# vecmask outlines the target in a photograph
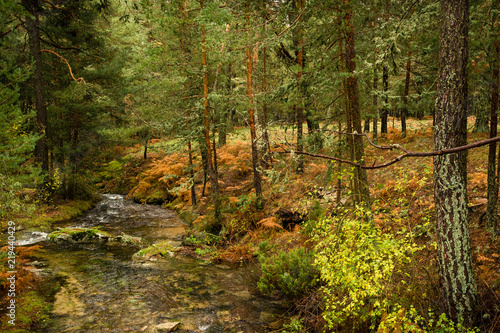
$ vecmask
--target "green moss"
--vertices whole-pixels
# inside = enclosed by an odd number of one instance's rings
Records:
[[[179,251],[179,248],[173,246],[170,241],[166,241],[158,243],[157,243],[150,246],[141,250],[134,254],[134,258],[146,258],[146,259],[156,255],[160,255],[164,257],[166,257],[170,256],[175,252]]]
[[[129,235],[123,234],[113,239],[120,243],[128,245],[137,246],[145,246],[145,243],[143,239],[139,237],[134,237]]]
[[[55,223],[72,219],[82,215],[86,211],[90,209],[94,206],[95,202],[91,200],[76,200],[58,205],[53,208],[46,207],[41,209],[36,215],[24,217],[19,220],[21,225],[25,228],[38,228],[42,230],[50,230],[51,225]]]
[[[110,239],[113,237],[110,234],[100,230],[97,228],[89,228],[91,229],[83,228],[63,228],[49,234],[49,240],[53,242],[84,242],[93,240],[98,239]]]

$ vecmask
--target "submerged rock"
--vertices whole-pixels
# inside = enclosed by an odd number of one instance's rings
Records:
[[[156,325],[149,330],[147,331],[150,333],[160,333],[171,332],[177,329],[180,324],[180,322],[167,322],[160,324]]]
[[[127,245],[140,246],[144,246],[146,245],[144,241],[141,237],[136,237],[125,234],[118,236],[112,240],[114,240],[120,243]]]
[[[148,247],[142,249],[133,255],[133,259],[143,259],[147,260],[154,261],[158,259],[158,257],[174,257],[176,251],[177,253],[180,249],[177,242],[169,241],[163,241],[165,242],[160,242],[152,245]]]

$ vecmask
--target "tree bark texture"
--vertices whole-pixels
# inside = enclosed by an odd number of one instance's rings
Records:
[[[477,287],[475,282],[471,256],[468,211],[467,204],[466,169],[467,157],[465,152],[434,157],[434,184],[437,230],[437,248],[442,290],[448,314],[452,319],[468,321],[477,301]],[[442,0],[441,5],[441,17],[439,71],[436,104],[434,143],[435,150],[457,147],[467,143],[467,74],[466,69],[468,57],[468,0]]]
[[[354,131],[360,134],[362,133],[361,118],[359,107],[358,85],[357,78],[355,74],[356,69],[355,56],[355,52],[354,27],[352,19],[352,12],[349,8],[345,15],[346,31],[346,65],[349,75],[347,78],[347,92],[349,100],[350,110],[352,122],[352,127]],[[370,194],[368,186],[368,180],[366,170],[359,168],[355,168],[355,187],[359,202],[365,203],[369,208],[370,204]],[[364,164],[364,149],[362,136],[358,135],[354,135],[353,145],[354,159],[357,163]]]

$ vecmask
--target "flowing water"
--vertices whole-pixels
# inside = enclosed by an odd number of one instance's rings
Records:
[[[58,276],[63,285],[56,294],[51,325],[46,332],[153,332],[156,325],[175,322],[181,323],[176,332],[267,332],[266,326],[277,319],[283,311],[279,302],[260,296],[254,286],[260,270],[253,264],[234,267],[212,264],[179,254],[173,257],[152,261],[132,259],[133,254],[139,249],[111,243],[92,243],[65,245],[44,242],[42,249],[37,252],[36,259]],[[103,230],[115,235],[122,233],[142,237],[151,243],[167,240],[180,245],[180,236],[185,226],[175,213],[156,206],[135,204],[121,195],[104,195],[103,200],[92,210],[79,219],[67,222],[62,226],[89,227],[99,226]],[[43,239],[43,234],[31,235]]]

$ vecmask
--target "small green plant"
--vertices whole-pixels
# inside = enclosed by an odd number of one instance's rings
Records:
[[[290,322],[289,324],[284,324],[283,327],[283,333],[300,333],[307,332],[306,328],[305,328],[303,323],[303,319],[295,317],[293,317]]]
[[[241,195],[241,196],[237,198],[239,199],[237,203],[236,202],[236,207],[239,211],[243,213],[248,211],[251,210],[251,206],[255,206],[257,199],[256,195],[254,193],[250,193],[250,194]]]
[[[202,257],[210,256],[212,259],[212,257],[216,257],[218,254],[218,253],[215,247],[209,247],[205,248],[196,248],[195,250],[195,254]]]
[[[481,331],[477,328],[468,328],[459,323],[456,323],[451,320],[443,313],[439,316],[431,310],[429,309],[426,315],[427,319],[416,311],[416,310],[413,306],[407,311],[403,308],[399,308],[399,311],[394,311],[387,315],[384,315],[378,328],[378,332],[416,332],[439,333],[476,333]]]
[[[319,281],[319,277],[318,272],[313,265],[314,257],[313,253],[304,248],[299,248],[284,252],[280,252],[276,255],[270,257],[262,255],[258,258],[261,264],[262,275],[257,285],[262,292],[269,294],[273,294],[279,292],[289,298],[295,298],[305,294],[309,291],[316,287]]]

